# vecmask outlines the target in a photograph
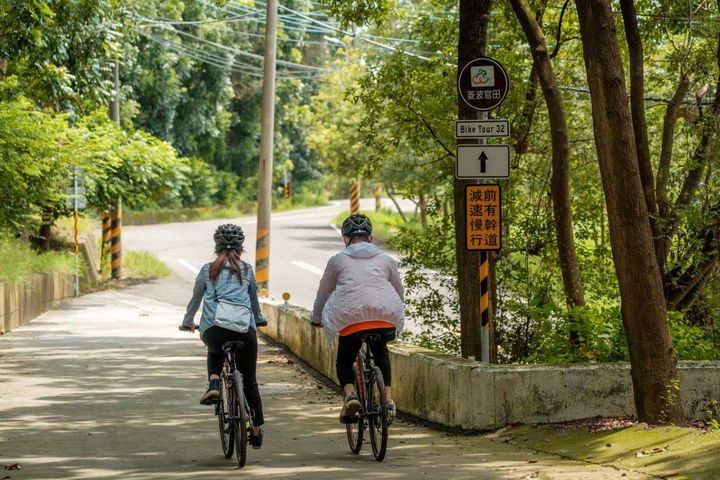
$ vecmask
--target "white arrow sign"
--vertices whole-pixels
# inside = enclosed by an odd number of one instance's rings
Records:
[[[456,177],[460,179],[478,179],[509,178],[510,174],[510,145],[458,145],[456,152]]]

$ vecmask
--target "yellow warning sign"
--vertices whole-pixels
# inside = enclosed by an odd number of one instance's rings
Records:
[[[471,251],[488,250],[499,250],[501,246],[501,197],[500,186],[496,184],[489,185],[466,185],[466,248]]]

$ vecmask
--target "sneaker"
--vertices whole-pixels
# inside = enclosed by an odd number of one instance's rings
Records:
[[[346,397],[340,414],[340,419],[341,423],[347,423],[348,420],[356,416],[359,411],[361,410],[362,406],[356,394],[352,393]]]
[[[256,326],[259,327],[264,327],[268,325],[268,324],[267,320],[263,317],[259,318],[261,319],[256,319]]]
[[[392,422],[396,416],[397,412],[395,403],[392,399],[388,399],[387,402],[388,419],[388,423],[392,423]]]
[[[264,438],[264,427],[261,425],[260,430],[258,435],[253,435],[251,432],[248,438],[248,443],[255,449],[260,449],[262,446]]]
[[[208,389],[202,397],[200,401],[201,405],[210,405],[216,403],[220,396],[219,387],[220,389],[219,379],[211,379],[209,383]]]

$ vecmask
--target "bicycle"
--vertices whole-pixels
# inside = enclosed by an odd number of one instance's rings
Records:
[[[215,414],[218,418],[218,424],[224,457],[230,459],[235,452],[239,467],[243,467],[246,463],[247,455],[248,435],[252,428],[254,415],[243,392],[243,378],[237,367],[235,356],[235,352],[243,348],[245,342],[239,341],[226,341],[221,347],[226,357],[220,377],[220,397],[215,403]],[[189,327],[181,327],[180,331],[194,331]]]
[[[375,366],[372,356],[371,345],[382,340],[382,336],[378,333],[368,333],[360,335],[361,347],[354,365],[355,379],[355,389],[362,406],[358,416],[347,420],[346,426],[348,443],[353,454],[359,454],[362,447],[365,426],[367,422],[373,454],[377,461],[382,461],[386,453],[388,437],[389,418],[383,377],[379,367]]]

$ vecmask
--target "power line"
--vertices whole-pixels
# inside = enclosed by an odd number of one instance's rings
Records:
[[[207,44],[234,54],[261,61],[263,60],[263,56],[261,55],[234,48],[202,38],[184,31],[175,29],[171,27],[162,25],[157,25],[158,28],[163,28],[185,37]],[[277,60],[278,65],[286,66],[292,68],[303,69],[324,72],[330,71],[330,69],[291,62],[283,60]]]
[[[193,20],[174,20],[158,18],[159,19],[150,19],[137,15],[137,17],[150,24],[161,24],[177,26],[182,25],[200,25],[216,23],[229,23],[236,22],[251,16],[256,15],[256,12],[252,12],[244,15],[239,15],[227,18],[221,19]]]
[[[170,50],[192,59],[218,68],[225,69],[238,73],[242,73],[259,78],[263,77],[261,68],[251,65],[220,57],[195,49],[169,41],[153,35],[138,31],[137,33],[146,38]],[[316,76],[314,78],[312,72],[295,72],[285,71],[277,77],[286,80],[290,79],[311,80],[316,80],[327,84]]]
[[[144,21],[139,26],[146,26],[150,27],[155,26],[171,26],[175,27],[180,26],[188,26],[201,25],[213,23],[228,22],[233,18],[238,19],[247,17],[244,15],[233,17],[229,19],[218,19],[198,21],[177,21],[162,19],[161,18],[151,19],[143,17],[138,17]],[[327,45],[327,42],[309,40],[305,39],[285,38],[278,38],[278,41],[301,44],[306,44]],[[234,33],[251,37],[264,38],[264,35],[240,30],[231,30]]]
[[[279,7],[309,21],[326,27],[349,36],[360,39],[366,42],[390,51],[397,52],[423,60],[430,61],[430,58],[414,53],[405,51],[367,38],[355,32],[350,32],[340,29],[319,21],[282,5],[279,5]]]

